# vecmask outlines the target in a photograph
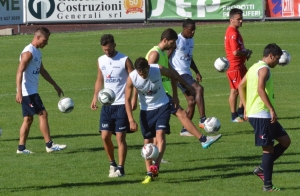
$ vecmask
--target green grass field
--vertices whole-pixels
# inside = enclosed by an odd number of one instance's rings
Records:
[[[0,127],[4,130],[0,140],[0,195],[27,195],[31,196],[50,195],[152,195],[172,196],[183,195],[221,196],[262,195],[262,181],[252,174],[252,170],[261,162],[261,148],[254,146],[254,137],[249,123],[234,124],[230,122],[230,115],[228,101],[229,89],[226,74],[215,71],[213,63],[217,57],[224,56],[223,39],[227,24],[212,24],[210,25],[198,25],[195,36],[194,59],[203,77],[202,84],[205,88],[206,116],[214,116],[220,119],[222,126],[219,132],[223,134],[222,139],[208,149],[203,149],[196,138],[190,137],[180,137],[181,124],[175,117],[171,118],[171,133],[167,138],[167,148],[164,158],[171,163],[162,164],[159,179],[148,185],[140,184],[145,175],[144,162],[140,154],[143,140],[140,132],[127,135],[128,153],[125,167],[127,175],[123,178],[108,179],[109,164],[98,131],[98,124],[100,108],[95,112],[90,109],[94,85],[97,74],[97,58],[103,54],[99,42],[101,35],[105,33],[114,34],[117,45],[117,50],[128,55],[133,62],[137,57],[144,56],[151,47],[158,44],[163,28],[118,30],[64,33],[55,33],[50,36],[49,45],[42,50],[44,66],[64,91],[66,96],[71,97],[75,103],[75,109],[69,114],[60,113],[57,107],[58,98],[55,89],[43,79],[40,80],[39,93],[48,111],[51,131],[54,142],[68,144],[67,150],[47,155],[45,145],[39,129],[38,118],[35,117],[26,147],[36,153],[31,155],[16,155],[22,115],[21,108],[15,101],[15,78],[20,52],[32,39],[32,35],[0,37],[0,84]],[[269,43],[276,43],[291,54],[292,58],[291,64],[285,67],[278,66],[273,70],[274,78],[276,110],[282,124],[292,139],[292,144],[283,156],[276,161],[274,168],[273,183],[284,190],[275,195],[299,195],[299,144],[300,130],[299,91],[300,55],[299,22],[245,22],[240,30],[245,42],[245,47],[253,50],[253,55],[247,63],[247,67],[261,59],[263,48]],[[193,122],[198,124],[199,114],[197,110]],[[184,97],[180,94],[181,105],[186,108]],[[180,33],[181,27],[176,25],[175,30]],[[134,116],[138,121],[138,110]]]

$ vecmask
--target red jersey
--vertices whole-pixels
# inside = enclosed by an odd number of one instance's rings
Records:
[[[228,26],[227,30],[226,30],[224,43],[226,55],[226,57],[228,60],[230,64],[230,66],[228,70],[227,71],[239,70],[242,65],[243,67],[246,60],[246,57],[244,56],[237,56],[233,55],[233,52],[238,50],[245,51],[246,49],[245,50],[243,39],[241,35],[238,30],[230,26]]]

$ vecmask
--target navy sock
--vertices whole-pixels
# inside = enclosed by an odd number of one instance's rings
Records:
[[[111,162],[110,160],[110,165],[114,167],[117,167],[117,165],[115,161],[116,160],[112,160]]]
[[[117,171],[118,169],[122,175],[123,174],[125,173],[124,168],[123,166],[118,165],[117,167]]]
[[[262,165],[264,176],[264,184],[265,186],[272,185],[272,176],[273,168],[274,158],[274,154],[266,153],[264,153],[262,157]]]
[[[274,146],[274,154],[273,159],[274,157],[274,162],[282,155],[287,148],[278,143],[278,144]],[[262,164],[259,166],[261,169],[263,169]]]
[[[207,137],[204,135],[202,135],[199,140],[201,142],[206,142],[207,141]]]
[[[152,177],[152,172],[147,172],[147,175],[151,177]]]
[[[50,141],[46,143],[46,145],[49,149],[50,147],[51,149],[53,142],[51,139]]]
[[[183,126],[181,132],[187,132],[187,131]]]
[[[201,124],[202,123],[204,123],[206,119],[206,116],[202,117],[200,119]]]
[[[18,145],[18,150],[21,151],[25,150],[26,149],[25,145]]]
[[[244,115],[244,107],[239,108],[241,107],[239,107],[237,110],[237,114],[240,115]]]
[[[231,116],[232,120],[236,119],[238,116],[237,112],[233,112],[235,113],[231,113]]]

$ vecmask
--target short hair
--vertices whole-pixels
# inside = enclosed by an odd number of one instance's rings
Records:
[[[149,65],[147,60],[143,57],[139,57],[138,60],[137,58],[134,64],[135,69],[138,71],[144,70],[144,69],[148,67],[148,65]]]
[[[229,13],[229,17],[232,18],[237,14],[238,14],[242,15],[243,13],[243,11],[242,10],[237,8],[232,8],[234,9],[231,9]]]
[[[266,57],[270,54],[273,54],[275,56],[281,56],[283,53],[281,49],[278,45],[274,43],[271,43],[269,44],[265,47],[263,52],[263,56]]]
[[[109,34],[106,34],[102,35],[102,36],[100,40],[100,45],[103,46],[107,45],[108,44],[114,44],[115,43],[113,35]]]
[[[34,34],[40,33],[41,34],[46,37],[49,37],[51,33],[50,32],[48,28],[44,27],[40,27],[38,28],[37,28]]]
[[[194,25],[195,27],[195,23],[192,19],[188,18],[189,19],[185,19],[183,22],[182,27],[185,28],[189,26],[190,25]]]
[[[178,35],[177,35],[176,31],[170,28],[169,28],[165,30],[164,30],[161,36],[161,40],[160,41],[164,40],[162,39],[171,40],[176,40],[178,39]]]

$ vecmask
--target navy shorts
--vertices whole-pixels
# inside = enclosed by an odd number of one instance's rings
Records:
[[[274,145],[274,141],[275,139],[283,136],[288,135],[284,129],[279,123],[280,122],[272,123],[269,121],[272,119],[268,118],[249,118],[249,121],[253,128],[254,128],[255,138],[255,145],[258,146],[265,146]]]
[[[100,131],[104,130],[114,132],[126,132],[130,130],[129,122],[128,119],[125,107],[125,105],[111,105],[109,106],[102,106],[101,112],[100,115]]]
[[[181,74],[183,75],[179,75],[187,82],[187,84],[191,85],[195,83],[197,83],[197,82],[191,75],[187,74]],[[185,94],[187,90],[182,84],[178,82],[177,87],[178,85],[178,89],[179,87],[184,94]]]
[[[28,116],[32,116],[36,114],[38,114],[42,111],[46,109],[45,108],[41,99],[38,93],[22,97],[22,109],[23,117]]]
[[[177,109],[173,103],[172,99],[173,101],[173,99],[168,93],[167,95],[169,99],[170,109],[171,114],[175,115],[177,111],[180,106],[177,106]]]
[[[140,112],[140,123],[142,134],[145,140],[146,139],[150,139],[156,137],[156,131],[159,130],[164,130],[165,132],[166,133],[170,131],[170,127],[169,123],[170,117],[170,104],[168,103],[157,109],[148,111],[142,110]]]

